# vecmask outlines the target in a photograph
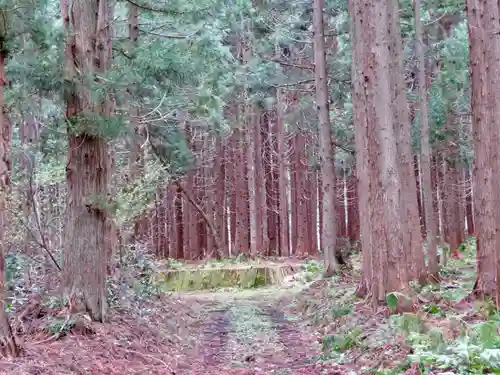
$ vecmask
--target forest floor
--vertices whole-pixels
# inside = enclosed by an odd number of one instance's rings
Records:
[[[354,259],[355,269],[341,276],[321,281],[318,262],[304,262],[302,270],[281,285],[249,289],[229,289],[205,292],[166,293],[159,291],[152,278],[146,278],[141,270],[142,280],[129,281],[127,292],[114,290],[117,296],[109,324],[88,323],[84,315],[72,319],[70,323],[55,302],[45,303],[35,317],[15,320],[14,325],[22,334],[24,352],[22,357],[12,361],[0,361],[0,374],[110,374],[214,374],[337,374],[341,375],[368,374],[486,374],[500,367],[500,315],[486,303],[464,303],[463,299],[470,291],[474,281],[474,251],[469,248],[461,259],[451,260],[443,270],[441,284],[415,289],[417,312],[413,314],[390,315],[386,309],[375,313],[367,303],[354,297],[360,261]],[[123,284],[122,280],[113,287],[118,290]]]

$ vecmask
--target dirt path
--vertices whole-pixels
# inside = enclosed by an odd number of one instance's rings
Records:
[[[224,362],[224,354],[228,345],[230,324],[230,320],[227,309],[220,309],[220,310],[212,312],[211,320],[205,324],[201,348],[200,347],[203,358],[203,363],[210,366],[216,366]]]
[[[292,374],[347,374],[347,372],[340,372],[336,366],[330,366],[330,370],[323,364],[318,363],[318,357],[322,352],[311,327],[306,327],[295,316],[288,316],[285,310],[286,303],[283,299],[267,295],[258,295],[242,297],[234,296],[222,296],[214,293],[209,295],[197,295],[196,300],[204,299],[211,308],[205,319],[199,342],[192,356],[192,367],[186,374]]]

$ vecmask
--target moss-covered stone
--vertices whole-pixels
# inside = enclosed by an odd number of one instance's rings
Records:
[[[279,284],[283,282],[285,277],[295,272],[292,266],[288,265],[274,265],[231,266],[227,266],[216,268],[183,268],[164,271],[159,273],[159,281],[165,290],[172,291],[191,291],[235,287],[247,289]]]

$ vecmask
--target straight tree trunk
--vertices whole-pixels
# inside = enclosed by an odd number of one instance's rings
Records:
[[[274,256],[279,254],[279,246],[278,229],[279,221],[278,206],[277,165],[276,161],[277,155],[277,147],[275,134],[276,122],[275,110],[273,110],[270,115],[269,111],[266,115],[265,128],[265,153],[264,151],[265,159],[264,167],[266,176],[266,202],[268,223],[267,227],[268,231],[268,242],[267,256]]]
[[[336,209],[337,231],[337,238],[343,239],[347,238],[347,226],[346,222],[345,201],[344,189],[345,177],[345,170],[342,170],[341,174],[338,179],[336,186],[337,191],[336,204],[335,202]]]
[[[309,252],[309,228],[308,224],[309,218],[307,207],[308,198],[307,191],[307,175],[306,152],[307,141],[306,140],[305,134],[299,131],[296,135],[295,140],[295,152],[296,156],[295,163],[295,178],[296,200],[292,201],[292,205],[296,206],[296,218],[295,225],[296,241],[295,254],[298,256],[303,256]]]
[[[315,75],[316,97],[316,103],[319,113],[319,129],[320,147],[322,186],[321,184],[323,202],[322,206],[323,210],[323,222],[322,245],[324,256],[324,276],[329,277],[336,273],[339,269],[339,260],[335,253],[337,236],[335,205],[336,196],[335,183],[334,151],[329,109],[329,97],[328,93],[326,57],[323,12],[324,4],[324,0],[314,0],[313,5],[313,40]]]
[[[438,226],[436,222],[436,213],[434,210],[431,171],[431,149],[429,137],[428,106],[425,67],[425,59],[424,44],[422,39],[421,4],[420,0],[414,0],[415,18],[416,42],[416,51],[418,62],[418,73],[419,95],[418,105],[419,109],[421,148],[421,166],[422,184],[421,188],[423,195],[424,214],[427,244],[428,266],[429,275],[432,282],[439,282],[439,268],[437,248],[437,237]]]
[[[316,255],[319,249],[318,242],[318,194],[317,171],[312,169],[309,174],[308,183],[309,181],[309,196],[310,198],[308,207],[309,217],[309,229],[310,241],[309,239],[310,246],[309,255]]]
[[[422,233],[424,239],[426,235],[426,222],[425,207],[424,207],[422,190],[420,181],[421,177],[421,169],[419,163],[418,155],[414,155],[414,167],[416,186],[417,201],[418,209],[419,214],[420,226]]]
[[[285,152],[285,133],[284,110],[284,97],[279,87],[277,90],[277,140],[278,156],[277,160],[279,172],[278,173],[278,180],[279,198],[278,202],[279,214],[279,236],[280,256],[286,257],[291,256],[289,240],[289,226],[288,203],[287,192],[288,188],[287,184],[287,180]]]
[[[185,253],[184,249],[185,239],[185,224],[183,212],[183,206],[185,207],[182,196],[182,188],[176,185],[176,191],[174,207],[175,207],[176,236],[176,241],[177,245],[175,259],[185,259]]]
[[[299,158],[300,160],[300,152],[297,146],[297,133],[289,139],[289,149],[292,150],[290,160],[290,186],[289,190],[290,196],[290,228],[291,254],[297,254],[298,232],[298,200],[299,202],[298,193],[298,179],[297,181]]]
[[[447,209],[446,205],[447,197],[445,190],[446,190],[445,171],[445,165],[444,160],[442,155],[442,151],[438,151],[440,152],[436,152],[436,168],[437,174],[438,194],[437,194],[439,209],[440,237],[439,242],[441,249],[443,249],[443,255],[442,264],[446,265],[449,252],[446,247],[446,225]]]
[[[449,243],[450,251],[450,255],[457,258],[460,254],[458,249],[462,241],[461,235],[460,214],[461,193],[460,182],[460,171],[458,165],[458,149],[456,145],[457,140],[453,136],[448,142],[447,146],[442,152],[443,162],[442,166],[443,170],[443,174],[444,216],[445,242]],[[456,126],[455,122],[456,117],[454,113],[450,111],[444,128],[451,133],[456,132]]]
[[[166,251],[166,241],[167,243],[166,234],[166,217],[165,194],[165,190],[163,186],[158,186],[157,188],[155,200],[155,222],[153,228],[154,237],[153,238],[155,251],[157,258],[165,258],[165,255],[169,253]]]
[[[258,252],[263,255],[267,255],[269,247],[268,226],[268,208],[266,198],[267,179],[271,176],[267,176],[264,164],[264,160],[265,140],[267,135],[265,122],[266,116],[262,113],[262,109],[259,107],[259,116],[255,118],[257,128],[254,141],[256,156],[255,162],[256,166],[256,195],[258,218],[257,217],[258,233],[258,245],[257,243]]]
[[[67,81],[80,83],[72,86],[72,93],[68,96],[66,115],[73,128],[68,130],[68,160],[66,169],[68,193],[67,217],[63,258],[63,284],[70,299],[80,298],[85,305],[90,317],[96,321],[105,321],[107,313],[106,288],[106,273],[108,263],[113,252],[112,233],[113,224],[108,212],[109,200],[109,183],[112,172],[112,160],[109,147],[100,129],[94,129],[93,119],[84,117],[92,113],[106,118],[111,116],[111,102],[109,97],[101,103],[91,103],[91,89],[84,84],[88,74],[105,72],[110,63],[110,41],[111,29],[110,9],[111,4],[107,1],[87,0],[73,0],[70,7],[62,2],[63,19],[68,30],[68,36],[66,48],[66,75]]]
[[[227,190],[226,181],[226,163],[225,159],[226,155],[226,150],[225,141],[219,136],[216,140],[216,150],[214,170],[215,178],[215,206],[216,208],[215,213],[216,217],[215,224],[221,240],[221,245],[224,248],[220,249],[222,257],[229,257],[229,253],[228,240],[226,236],[227,222],[227,218],[226,214],[227,210],[226,188]]]
[[[234,132],[230,135],[228,145],[228,150],[229,164],[227,169],[228,191],[229,196],[228,199],[230,228],[229,235],[230,251],[231,255],[238,255],[239,253],[237,249],[235,249],[236,227],[236,210],[237,190],[236,171],[239,166],[237,162],[236,153],[236,148],[239,146]]]
[[[348,237],[350,241],[351,245],[357,244],[360,240],[360,230],[359,207],[358,185],[355,167],[351,172],[347,179],[347,191],[348,227]]]
[[[249,215],[248,186],[246,176],[247,170],[245,152],[247,146],[245,140],[246,129],[243,128],[244,112],[240,109],[238,118],[242,128],[236,129],[233,132],[234,140],[237,145],[237,147],[233,150],[235,159],[234,162],[234,186],[236,198],[235,217],[235,242],[235,254],[248,254],[250,241],[249,236]]]
[[[466,185],[465,199],[466,201],[466,212],[467,232],[469,236],[475,235],[474,219],[473,214],[473,199],[472,184],[471,173],[468,165],[465,170],[466,176],[465,175]]]
[[[258,224],[257,220],[258,216],[257,197],[256,189],[257,191],[256,171],[255,164],[256,160],[255,149],[255,133],[260,130],[258,128],[259,122],[258,120],[259,116],[255,114],[253,106],[248,104],[246,107],[247,111],[246,122],[247,125],[246,130],[247,155],[246,153],[247,169],[247,180],[249,203],[249,228],[250,236],[249,240],[250,244],[250,255],[253,259],[257,256],[258,250],[258,232],[257,228]]]
[[[405,244],[415,246],[414,231],[421,237],[418,221],[416,202],[414,179],[412,164],[407,151],[409,120],[402,107],[405,102],[402,97],[401,84],[403,73],[402,65],[395,57],[401,58],[401,44],[397,12],[399,7],[393,0],[378,0],[374,2],[366,0],[351,0],[349,7],[353,18],[354,32],[354,57],[353,66],[354,88],[353,101],[356,124],[357,169],[359,173],[360,216],[366,219],[369,225],[361,225],[361,238],[364,258],[362,279],[358,289],[358,295],[366,294],[369,289],[374,308],[384,303],[388,293],[397,291],[409,293],[410,267]],[[398,311],[412,310],[414,306],[405,298],[399,298],[398,303]],[[404,195],[406,187],[413,198],[413,203]],[[409,220],[415,228],[408,228],[404,222]]]
[[[167,203],[167,231],[169,240],[169,244],[167,257],[172,259],[176,259],[177,253],[178,243],[179,239],[177,233],[177,222],[175,202],[176,200],[176,189],[175,185],[171,184],[167,187],[166,197]]]
[[[204,204],[203,206],[205,215],[209,218],[215,229],[215,216],[214,195],[213,188],[214,184],[213,163],[209,163],[204,163],[202,168],[203,172],[202,180],[202,188],[200,192],[201,198]],[[204,259],[209,259],[213,257],[218,257],[219,251],[222,249],[216,249],[213,237],[210,232],[210,230],[202,215],[200,215],[200,224],[203,228],[204,236],[205,254]],[[204,143],[203,147],[202,160],[213,160],[213,152],[212,145],[213,137],[209,134],[204,134]],[[217,236],[220,240],[220,234],[217,230]]]
[[[369,147],[375,129],[369,127],[368,121],[372,108],[367,105],[369,99],[365,87],[364,61],[365,49],[364,20],[365,14],[361,13],[364,2],[352,0],[349,4],[349,11],[352,22],[351,33],[353,39],[352,60],[352,69],[351,74],[353,81],[353,110],[355,130],[356,163],[355,186],[359,199],[359,208],[363,210],[364,220],[360,221],[360,240],[363,251],[361,279],[356,290],[356,295],[361,298],[372,295],[372,303],[377,300],[378,286],[378,280],[374,279],[374,272],[376,259],[373,258],[374,250],[372,223],[374,219],[376,202],[371,201],[373,196],[370,192],[370,187],[373,186],[375,156],[373,152],[373,147]],[[383,273],[383,268],[377,270]],[[357,216],[360,217],[360,211]]]
[[[323,250],[323,212],[324,214],[323,207],[323,195],[322,182],[321,171],[318,171],[318,197],[319,223],[318,228],[319,226],[319,248]]]
[[[500,210],[498,210],[498,195],[495,190],[500,185],[500,170],[498,150],[500,125],[500,66],[500,42],[498,38],[500,31],[500,8],[497,1],[489,0],[484,1],[476,0],[467,0],[466,4],[469,33],[469,53],[471,72],[471,99],[474,155],[473,184],[474,213],[477,251],[477,278],[473,290],[473,294],[480,297],[492,297],[500,306],[500,237]]]
[[[3,45],[5,39],[2,34],[2,44],[0,44],[0,84],[0,175],[0,355],[6,357],[17,357],[20,351],[12,331],[6,311],[5,300],[6,296],[5,285],[5,264],[6,236],[8,221],[8,208],[10,185],[11,162],[9,157],[11,146],[11,135],[12,131],[10,122],[6,115],[4,99],[4,88],[7,83],[5,72],[5,66],[7,57],[3,51],[6,51]],[[8,25],[3,26],[8,28]]]
[[[389,78],[393,80],[392,94],[394,110],[394,122],[401,182],[402,186],[402,204],[405,220],[402,219],[404,248],[408,250],[402,255],[408,258],[411,265],[409,269],[410,278],[425,284],[427,280],[427,270],[425,265],[423,241],[420,224],[417,199],[412,156],[411,139],[411,126],[406,95],[406,86],[404,80],[403,47],[400,30],[399,5],[398,0],[389,0],[390,15],[389,22],[389,31],[392,35],[389,54],[392,68],[399,73],[390,75]]]

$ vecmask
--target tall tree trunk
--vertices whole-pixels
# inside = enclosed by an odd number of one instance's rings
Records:
[[[446,247],[446,238],[447,206],[446,208],[447,196],[445,190],[446,189],[445,180],[445,165],[442,153],[442,151],[436,152],[435,158],[437,175],[438,192],[437,196],[439,208],[439,224],[440,222],[439,243],[442,250],[443,248],[443,255],[442,264],[446,265],[448,254]]]
[[[347,191],[348,227],[348,237],[350,241],[351,245],[357,244],[360,240],[360,229],[359,206],[358,185],[355,167],[351,172],[347,179]]]
[[[397,18],[398,6],[393,0],[383,0],[372,2],[365,0],[351,0],[350,8],[354,26],[354,94],[353,98],[354,112],[360,121],[356,132],[360,203],[361,216],[370,222],[370,234],[367,226],[361,226],[361,233],[363,256],[369,255],[369,259],[363,263],[363,277],[357,293],[362,295],[369,287],[374,306],[384,303],[387,293],[397,291],[409,291],[409,265],[405,251],[405,241],[411,242],[414,247],[413,229],[403,226],[409,214],[413,215],[412,209],[417,210],[416,203],[414,179],[411,160],[408,155],[406,133],[409,127],[409,120],[402,109],[403,101],[401,90],[401,82],[403,75],[402,64],[395,60],[395,56],[401,58],[401,39]],[[421,238],[416,211],[409,221],[416,227],[416,231]],[[401,298],[398,302],[399,309],[412,309],[411,304],[407,304],[405,299]],[[413,203],[403,195],[406,187],[413,198]],[[406,238],[408,229],[412,231],[411,241]],[[368,269],[369,263],[376,272]]]
[[[276,109],[266,113],[264,126],[265,128],[263,139],[265,146],[264,150],[265,160],[264,166],[266,178],[265,182],[266,194],[267,220],[267,229],[268,241],[267,256],[279,255],[279,242],[278,231],[279,219],[278,206],[277,165],[276,159],[277,157],[277,149],[276,134],[275,130],[277,126],[276,121]]]
[[[214,170],[215,178],[215,206],[216,208],[215,213],[216,217],[215,222],[219,236],[220,236],[222,249],[218,249],[223,257],[229,257],[229,250],[227,234],[227,217],[226,215],[227,209],[226,188],[227,190],[226,179],[226,148],[225,141],[219,136],[216,140],[216,150]]]
[[[66,115],[72,125],[68,132],[68,160],[66,169],[68,192],[67,218],[63,256],[64,285],[70,298],[81,298],[93,320],[105,321],[107,313],[106,288],[106,272],[113,245],[110,241],[113,225],[108,213],[109,201],[108,193],[110,177],[112,173],[111,166],[110,149],[100,129],[93,129],[96,124],[90,125],[91,119],[83,119],[90,111],[105,118],[111,115],[111,98],[106,98],[103,103],[93,104],[90,99],[91,95],[91,88],[85,86],[85,77],[96,72],[103,72],[108,68],[110,61],[110,5],[108,1],[86,0],[72,0],[70,8],[66,7],[62,12],[65,23],[70,32],[66,48],[66,73],[68,81],[80,80],[79,84],[72,87],[73,92],[68,96]]]
[[[267,255],[269,247],[268,226],[268,208],[266,198],[267,179],[271,176],[267,176],[264,164],[264,156],[266,133],[266,126],[265,122],[266,116],[262,113],[262,109],[259,107],[259,116],[255,118],[256,125],[255,140],[254,138],[256,156],[255,163],[257,184],[256,182],[256,195],[258,218],[257,216],[258,234],[258,242],[257,247],[259,252],[263,255]]]
[[[371,200],[370,187],[374,179],[373,172],[375,161],[375,155],[373,155],[373,147],[369,147],[370,142],[373,132],[368,123],[369,117],[372,113],[367,105],[368,97],[365,87],[365,75],[363,71],[364,65],[365,45],[363,32],[364,28],[364,14],[360,13],[363,5],[361,1],[351,0],[349,4],[349,11],[352,22],[351,33],[353,40],[351,77],[353,77],[353,111],[355,128],[356,172],[354,181],[359,199],[359,210],[363,210],[364,220],[360,221],[360,240],[363,251],[361,278],[356,290],[356,296],[361,297],[367,297],[373,290],[376,294],[371,296],[373,302],[376,298],[378,290],[375,286],[377,282],[373,277],[376,259],[372,257],[374,252],[372,246],[376,246],[372,240],[373,230],[372,226],[375,204]],[[377,270],[383,273],[383,268]],[[357,216],[360,217],[360,211]]]
[[[167,204],[167,231],[169,240],[169,244],[167,257],[172,259],[176,259],[177,255],[178,243],[179,240],[177,232],[177,228],[176,205],[175,207],[176,199],[176,189],[175,185],[171,184],[167,188],[166,196]]]
[[[246,149],[246,144],[245,139],[246,129],[242,128],[238,128],[233,131],[234,140],[237,147],[233,150],[235,159],[234,162],[234,187],[236,196],[235,223],[234,221],[235,229],[235,254],[248,254],[249,248],[249,213],[248,188],[246,176],[247,170],[245,153]],[[243,125],[244,117],[244,112],[240,109],[238,118],[241,126]]]
[[[185,209],[185,205],[182,196],[182,187],[176,185],[176,191],[174,207],[175,207],[176,236],[176,241],[177,245],[175,259],[185,259],[185,253],[184,249],[185,239],[185,224],[183,212],[183,205]]]
[[[404,80],[403,46],[400,31],[399,7],[397,0],[389,0],[390,16],[389,21],[390,31],[393,36],[389,54],[392,68],[399,73],[388,76],[393,82],[392,94],[394,110],[394,122],[401,182],[402,186],[402,204],[405,220],[402,220],[403,230],[403,248],[407,250],[404,255],[411,259],[410,275],[411,279],[417,279],[422,283],[427,282],[427,270],[425,265],[423,241],[419,217],[414,174],[411,143],[411,125],[408,110],[408,104],[406,96],[406,86]]]
[[[309,174],[308,183],[309,181],[309,195],[310,199],[307,211],[309,212],[309,234],[310,238],[309,255],[316,255],[319,249],[318,242],[318,193],[317,170],[311,170]]]
[[[255,133],[259,131],[258,127],[259,123],[259,115],[255,113],[255,110],[252,105],[247,104],[246,109],[246,142],[247,152],[246,156],[247,166],[247,183],[249,203],[249,229],[250,235],[249,239],[250,245],[250,256],[254,258],[257,256],[258,248],[258,217],[257,196],[256,189],[257,191],[256,170],[255,165],[256,161],[255,148]]]
[[[236,155],[236,148],[238,147],[238,143],[235,132],[233,131],[229,138],[227,153],[230,161],[227,169],[228,191],[229,197],[228,201],[230,228],[229,235],[230,251],[231,255],[239,255],[239,250],[235,248],[236,230],[236,223],[237,185],[237,177],[236,172],[239,167]]]
[[[457,258],[460,254],[458,249],[462,241],[462,233],[460,221],[461,187],[460,189],[460,169],[458,165],[458,149],[456,145],[457,140],[453,136],[448,142],[447,147],[442,151],[443,163],[443,173],[444,215],[445,241],[450,245],[450,255]],[[453,112],[449,112],[445,128],[450,133],[456,132],[455,115]]]
[[[346,222],[345,199],[344,189],[345,187],[345,171],[343,168],[341,174],[339,177],[336,184],[337,194],[335,205],[336,209],[337,231],[337,238],[343,239],[347,238],[347,226]]]
[[[295,147],[294,151],[295,157],[294,163],[295,187],[295,200],[292,200],[292,205],[296,207],[295,212],[295,225],[296,245],[294,249],[297,256],[302,256],[305,254],[309,253],[309,228],[308,224],[309,218],[307,207],[308,196],[307,193],[307,175],[306,152],[306,147],[307,143],[305,135],[299,131],[294,138],[295,138]]]
[[[420,0],[414,0],[415,16],[416,43],[416,52],[418,60],[418,74],[419,96],[418,105],[419,109],[420,121],[421,155],[421,166],[422,184],[421,188],[423,195],[424,214],[427,244],[428,266],[428,270],[432,282],[439,282],[439,269],[437,247],[437,232],[436,213],[434,210],[431,171],[431,149],[429,137],[428,106],[425,67],[425,61],[424,46],[422,38],[421,7]]]
[[[314,54],[316,101],[319,112],[319,130],[322,184],[321,187],[323,195],[323,221],[322,246],[324,254],[325,276],[332,276],[339,268],[340,255],[335,255],[337,235],[335,205],[336,196],[335,185],[334,150],[329,111],[329,100],[327,80],[326,52],[325,47],[324,24],[323,12],[324,4],[324,0],[314,0],[313,5],[313,26],[314,34],[313,38]]]
[[[168,250],[166,253],[166,245],[167,241],[166,236],[166,219],[167,212],[165,204],[165,188],[161,185],[156,188],[155,207],[155,221],[153,227],[153,231],[154,235],[153,238],[155,253],[158,258],[165,258],[166,255],[168,255]]]
[[[422,235],[425,239],[426,233],[426,218],[425,209],[422,197],[422,189],[420,181],[421,177],[421,167],[419,164],[419,160],[418,155],[414,155],[414,167],[416,186],[417,201],[418,209],[420,224]]]
[[[198,238],[198,228],[196,214],[193,205],[189,203],[186,196],[184,194],[183,199],[184,231],[184,256],[186,260],[194,260],[199,256],[200,252],[198,246],[199,245]],[[183,189],[190,192],[192,195],[196,187],[195,181],[197,170],[190,170],[187,175],[186,179],[186,183]],[[185,126],[186,139],[191,140],[196,136],[193,132],[191,125],[187,120]],[[194,154],[196,154],[196,143],[189,141],[189,147]]]
[[[473,180],[476,239],[477,245],[477,278],[472,293],[481,297],[491,297],[495,299],[498,307],[500,300],[498,294],[500,290],[500,238],[499,211],[496,204],[498,200],[495,196],[495,191],[500,183],[500,169],[498,157],[498,150],[500,122],[500,70],[500,48],[498,37],[500,30],[500,11],[498,2],[490,0],[485,1],[473,0],[468,0],[466,9],[468,18],[472,97],[471,101],[473,134],[474,158]]]
[[[298,182],[297,178],[298,172],[298,165],[300,157],[300,152],[297,146],[297,134],[294,134],[289,141],[289,148],[291,151],[291,155],[289,164],[290,185],[289,189],[290,199],[290,234],[291,250],[291,254],[297,254],[298,230],[298,219],[297,215],[298,211]]]
[[[12,131],[10,122],[6,115],[4,99],[4,88],[7,83],[5,72],[5,66],[7,57],[5,54],[6,49],[4,45],[5,36],[0,34],[2,42],[0,44],[0,143],[0,355],[6,357],[17,357],[19,354],[19,349],[12,331],[7,314],[5,304],[6,293],[5,288],[5,264],[6,236],[8,221],[8,209],[7,204],[9,201],[11,164],[9,156],[11,145],[11,135]],[[8,25],[4,25],[3,31],[6,32]]]
[[[132,183],[140,178],[144,174],[145,162],[145,155],[141,147],[143,138],[143,127],[139,121],[139,108],[133,102],[133,95],[137,93],[133,85],[126,90],[129,94],[129,112],[130,132],[128,149],[130,150],[129,158],[130,182]],[[133,49],[137,48],[139,32],[139,25],[138,21],[139,9],[135,4],[130,3],[128,15],[129,37],[130,42]],[[134,225],[134,240],[142,240],[146,239],[149,225],[147,218],[147,213],[141,213],[136,219]]]
[[[277,90],[277,139],[278,155],[277,159],[279,172],[278,177],[279,201],[278,199],[279,217],[279,236],[280,256],[285,257],[290,256],[289,231],[289,226],[288,203],[287,192],[288,188],[287,183],[287,175],[285,153],[285,133],[284,110],[284,102],[285,98],[279,87]]]
[[[465,170],[466,176],[465,175],[466,185],[465,199],[466,201],[466,214],[467,232],[469,236],[473,236],[475,233],[474,221],[473,212],[473,199],[472,186],[472,182],[471,173],[468,165]]]
[[[213,162],[209,163],[204,163],[202,167],[203,172],[200,193],[201,200],[203,201],[204,212],[206,216],[210,221],[217,233],[217,236],[220,240],[220,234],[217,230],[215,224],[215,213],[213,183],[214,170],[213,169]],[[211,235],[210,230],[202,215],[200,215],[200,226],[202,227],[204,234],[203,238],[205,251],[204,258],[207,259],[214,257],[218,257],[218,255],[221,250],[216,248],[213,236]],[[213,150],[212,145],[213,137],[209,134],[204,134],[204,143],[203,147],[202,160],[213,160]]]

